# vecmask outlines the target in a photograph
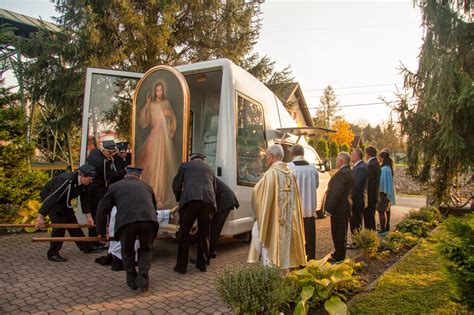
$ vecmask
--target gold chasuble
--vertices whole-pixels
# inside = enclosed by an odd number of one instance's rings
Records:
[[[284,162],[278,161],[271,165],[271,166],[255,186],[253,190],[252,201],[252,207],[256,218],[250,251],[248,258],[248,262],[258,262],[261,258],[265,258],[269,265],[275,266],[284,269],[306,265],[306,257],[303,220],[300,200],[296,181],[292,173]],[[256,225],[258,232],[254,233]],[[262,256],[262,251],[265,252],[265,257]]]

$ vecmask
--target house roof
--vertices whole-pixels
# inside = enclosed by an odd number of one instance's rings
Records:
[[[313,122],[306,103],[304,96],[298,82],[291,82],[291,83],[287,83],[267,85],[268,88],[278,97],[285,107],[287,107],[289,99],[294,95],[298,101],[298,105],[302,113],[305,120],[307,126],[313,126]]]
[[[21,37],[29,38],[29,34],[36,31],[41,28],[45,29],[52,32],[59,32],[60,28],[53,23],[45,21],[18,13],[3,9],[0,9],[0,24],[2,26],[7,24],[17,28],[16,35],[23,36]]]

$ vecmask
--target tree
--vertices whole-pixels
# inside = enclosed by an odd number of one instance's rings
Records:
[[[37,171],[31,171],[28,166],[28,160],[32,157],[34,148],[32,144],[26,142],[26,122],[24,112],[19,103],[19,94],[13,94],[7,89],[3,87],[3,82],[0,82],[0,191],[0,222],[12,222],[18,211],[29,199],[38,199],[40,190],[46,178],[45,174]]]
[[[339,146],[337,142],[333,140],[331,140],[329,144],[329,147],[330,157],[337,157],[337,156],[340,151],[340,150]]]
[[[318,154],[320,157],[320,158],[324,159],[328,158],[329,154],[329,150],[327,141],[323,139],[319,139],[317,142],[315,149]]]
[[[335,141],[340,145],[345,144],[343,143],[350,144],[351,144],[354,138],[354,134],[351,129],[350,124],[344,119],[340,117],[335,120],[335,121],[332,127],[337,132],[329,135],[330,139]]]
[[[452,182],[456,177],[468,168],[472,168],[474,163],[474,138],[471,133],[474,122],[474,91],[473,87],[474,77],[474,23],[469,18],[471,7],[471,1],[423,1],[419,0],[414,2],[421,8],[424,31],[423,42],[419,56],[418,70],[413,72],[401,65],[404,78],[404,91],[399,93],[397,104],[393,106],[399,115],[403,133],[407,140],[407,160],[410,173],[423,182],[433,180],[435,197],[440,201],[447,199]]]
[[[323,94],[320,99],[320,104],[318,110],[317,108],[316,116],[314,119],[316,126],[321,126],[327,128],[331,128],[336,118],[337,113],[341,110],[338,107],[339,103],[337,99],[334,91],[330,83],[323,92]]]
[[[291,80],[291,73],[288,67],[279,72],[274,71],[274,63],[266,56],[262,57],[250,53],[258,37],[261,25],[259,3],[239,1],[162,1],[146,0],[142,1],[128,0],[122,1],[56,0],[56,8],[60,15],[57,21],[61,28],[60,32],[52,33],[40,28],[31,38],[21,43],[21,50],[28,58],[21,72],[21,77],[28,95],[36,125],[37,144],[50,161],[58,159],[72,163],[78,158],[74,147],[78,145],[86,67],[110,68],[127,71],[145,72],[154,66],[162,64],[175,65],[223,57],[247,66],[258,77],[273,82]],[[124,133],[129,129],[125,127],[130,99],[125,98],[120,100],[106,118],[123,127]]]

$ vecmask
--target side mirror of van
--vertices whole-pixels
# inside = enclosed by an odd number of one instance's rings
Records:
[[[330,160],[325,160],[323,163],[324,170],[326,171],[330,171],[332,169],[331,162]]]

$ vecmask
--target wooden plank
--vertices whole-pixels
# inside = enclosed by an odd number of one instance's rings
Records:
[[[97,242],[99,241],[104,242],[108,241],[106,237],[33,237],[32,240],[34,242],[46,242],[59,241],[63,242],[68,241],[73,241],[92,242]]]
[[[85,224],[65,223],[55,223],[51,224],[45,224],[44,229],[49,228],[86,228],[95,227]],[[26,228],[30,227],[34,228],[36,224],[0,224],[0,228]]]

